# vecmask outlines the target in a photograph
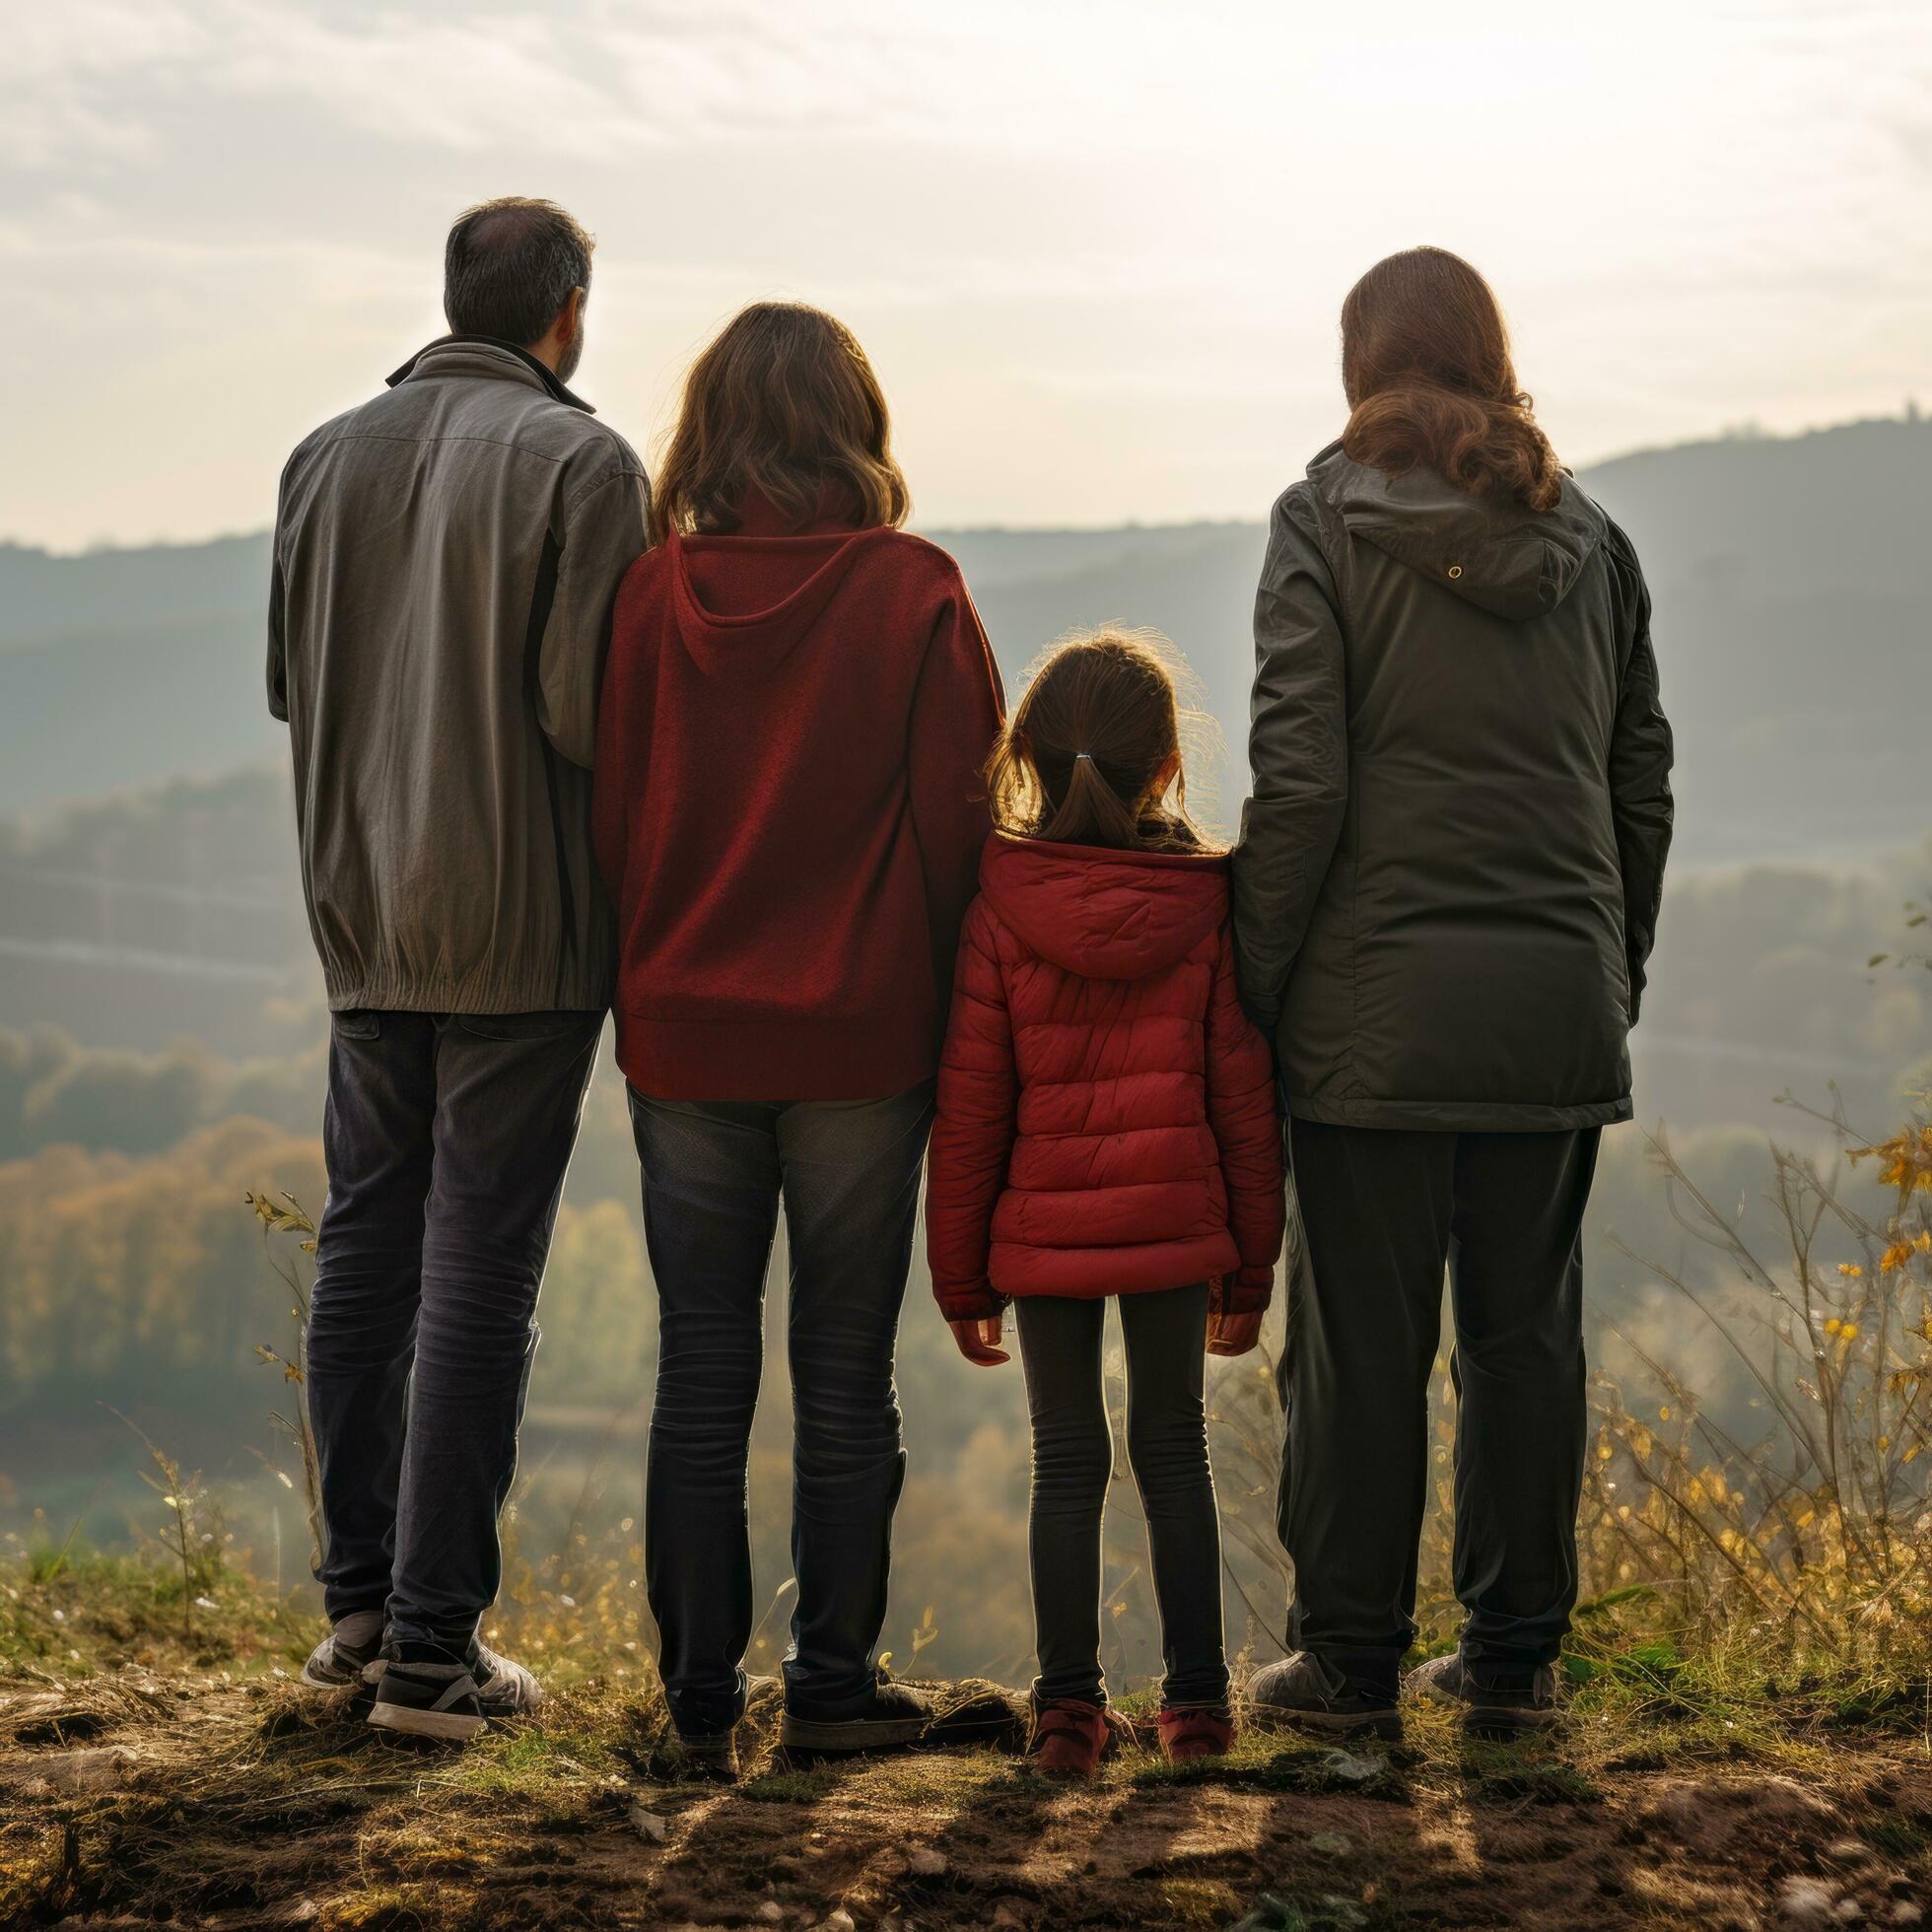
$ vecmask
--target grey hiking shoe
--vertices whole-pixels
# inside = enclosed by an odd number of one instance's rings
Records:
[[[306,1689],[332,1691],[369,1687],[382,1674],[381,1644],[383,1621],[380,1611],[352,1613],[335,1622],[326,1636],[311,1651],[297,1680]]]
[[[1314,1653],[1302,1650],[1262,1668],[1248,1682],[1244,1695],[1252,1716],[1261,1723],[1282,1725],[1332,1738],[1371,1735],[1394,1739],[1401,1735],[1401,1721],[1393,1687],[1387,1690],[1351,1682]]]
[[[543,1702],[539,1682],[526,1669],[477,1643],[467,1655],[432,1643],[400,1640],[383,1646],[383,1668],[368,1717],[371,1725],[414,1736],[448,1742],[464,1742],[482,1730],[489,1719],[532,1714]]]
[[[1503,1738],[1548,1728],[1559,1717],[1554,1671],[1551,1666],[1487,1672],[1469,1666],[1460,1650],[1426,1661],[1408,1675],[1407,1690],[1461,1710],[1465,1729],[1478,1736]]]

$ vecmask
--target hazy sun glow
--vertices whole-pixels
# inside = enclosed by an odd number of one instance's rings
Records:
[[[1465,10],[1056,0],[668,7],[586,0],[555,7],[322,4],[320,0],[74,0],[11,17],[0,84],[0,358],[10,400],[0,535],[55,545],[202,535],[263,523],[287,447],[438,330],[442,232],[459,206],[493,192],[549,193],[579,212],[601,242],[582,388],[640,445],[661,431],[686,360],[735,305],[774,292],[822,302],[855,325],[883,374],[923,524],[1254,517],[1338,422],[1333,316],[1353,274],[1389,248],[1432,239],[1472,255],[1505,295],[1527,379],[1561,451],[1577,461],[1752,420],[1778,429],[1896,409],[1932,375],[1932,16],[1922,7],[1803,0],[1562,10],[1515,4]]]

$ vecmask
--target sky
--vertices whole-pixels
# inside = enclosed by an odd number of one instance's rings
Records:
[[[442,236],[463,205],[500,192],[554,196],[599,238],[580,389],[648,454],[667,430],[688,361],[739,304],[776,295],[820,303],[856,328],[885,382],[920,525],[1064,525],[1256,517],[1342,424],[1335,315],[1354,275],[1390,249],[1432,241],[1475,259],[1504,298],[1523,377],[1561,454],[1573,463],[1747,425],[1787,432],[1932,398],[1932,6],[1836,0],[1641,0],[1612,8],[1220,0],[821,0],[466,5],[296,0],[0,0],[1,537],[56,548],[196,538],[265,524],[287,449],[439,331]]]

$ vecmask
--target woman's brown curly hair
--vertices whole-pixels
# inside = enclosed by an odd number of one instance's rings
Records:
[[[1561,492],[1562,468],[1532,413],[1532,397],[1518,386],[1505,321],[1490,286],[1471,264],[1447,250],[1423,245],[1389,256],[1372,267],[1350,290],[1342,310],[1344,387],[1351,412],[1343,445],[1349,457],[1395,477],[1426,465],[1471,495],[1503,495],[1541,512],[1555,507]]]

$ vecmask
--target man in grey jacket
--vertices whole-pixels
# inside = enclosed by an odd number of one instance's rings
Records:
[[[447,240],[445,308],[450,330],[390,376],[385,392],[322,426],[299,446],[283,473],[273,550],[268,664],[269,709],[291,726],[304,888],[333,1018],[324,1143],[329,1176],[308,1335],[308,1398],[320,1471],[325,1549],[318,1573],[332,1628],[302,1674],[312,1687],[363,1686],[373,1722],[421,1735],[459,1739],[539,1698],[530,1674],[479,1645],[477,1627],[501,1581],[497,1518],[512,1480],[540,1278],[613,975],[614,929],[592,857],[588,812],[595,708],[611,607],[622,574],[644,548],[649,486],[636,452],[565,385],[581,358],[592,240],[550,203],[513,197],[460,216]]]

